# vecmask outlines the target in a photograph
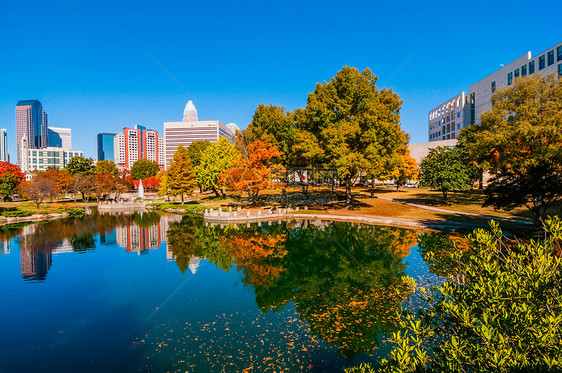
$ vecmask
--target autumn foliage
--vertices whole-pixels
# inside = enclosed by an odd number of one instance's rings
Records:
[[[264,137],[254,141],[247,146],[247,156],[242,158],[222,176],[222,180],[233,190],[244,191],[248,193],[249,200],[253,203],[257,200],[259,192],[271,186],[273,180],[276,174],[282,171],[282,167],[276,161],[284,153],[279,150],[277,146],[272,146],[270,142]]]

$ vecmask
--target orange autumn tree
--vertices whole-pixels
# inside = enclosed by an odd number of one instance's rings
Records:
[[[240,159],[233,167],[229,169],[222,175],[221,180],[230,188],[234,190],[247,192],[249,200],[252,204],[256,202],[259,192],[270,186],[276,174],[282,172],[283,168],[278,162],[278,158],[285,153],[279,150],[277,146],[273,146],[263,135],[261,138],[254,141],[247,146],[247,156]]]

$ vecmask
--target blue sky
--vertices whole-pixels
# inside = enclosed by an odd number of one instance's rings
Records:
[[[49,125],[72,128],[73,148],[96,158],[96,133],[121,131],[124,126],[141,124],[160,131],[164,121],[181,120],[186,101],[193,98],[201,119],[217,119],[224,123],[234,122],[245,129],[259,103],[282,105],[289,110],[305,106],[307,95],[317,83],[332,78],[342,66],[369,67],[379,78],[378,85],[393,88],[403,99],[402,126],[414,142],[427,141],[427,111],[507,63],[529,51],[535,55],[562,40],[560,23],[556,16],[562,9],[559,1],[473,1],[469,2],[371,1],[174,1],[31,1],[2,1],[0,8],[0,127],[8,129],[9,146],[13,159],[15,155],[15,103],[22,99],[40,99],[49,116]]]

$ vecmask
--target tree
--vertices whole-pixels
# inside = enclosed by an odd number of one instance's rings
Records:
[[[21,188],[22,194],[26,197],[30,199],[35,203],[37,207],[37,211],[39,211],[40,205],[46,198],[52,198],[57,195],[56,186],[56,182],[44,171],[35,171],[32,179],[21,184]]]
[[[544,226],[544,237],[524,243],[505,238],[497,223],[491,222],[491,231],[479,229],[469,236],[470,248],[468,252],[459,251],[456,256],[457,264],[455,273],[448,276],[447,281],[430,291],[426,298],[427,306],[416,313],[403,309],[400,325],[402,329],[399,333],[394,333],[391,340],[395,346],[388,361],[383,361],[382,372],[476,372],[559,371],[562,367],[562,256],[562,221],[557,217],[546,219]]]
[[[474,180],[470,177],[475,174],[456,147],[437,147],[430,150],[428,155],[423,159],[420,165],[420,186],[426,186],[442,192],[444,202],[447,203],[448,192],[455,190],[469,190]]]
[[[160,170],[159,166],[157,162],[146,159],[140,159],[135,162],[131,168],[131,174],[133,179],[136,180],[145,179],[149,177],[156,176]]]
[[[390,162],[388,169],[390,171],[388,177],[390,179],[394,179],[396,184],[397,191],[399,191],[399,187],[406,184],[407,181],[418,177],[418,167],[417,163],[410,155],[408,147],[404,146],[395,156]]]
[[[303,118],[299,120],[298,129],[306,131],[315,138],[324,153],[322,162],[324,166],[337,168],[341,179],[346,183],[346,206],[352,208],[351,183],[362,172],[369,172],[376,176],[385,172],[384,166],[388,163],[388,159],[406,144],[408,140],[399,123],[400,118],[399,114],[402,102],[392,90],[378,89],[375,83],[379,79],[366,68],[361,74],[356,68],[344,67],[330,82],[318,83],[314,91],[309,94]]]
[[[97,161],[95,168],[94,169],[94,173],[107,173],[111,174],[114,178],[117,178],[121,176],[121,174],[116,165],[113,161],[107,160]]]
[[[81,156],[75,156],[70,159],[66,167],[66,168],[73,177],[78,174],[82,175],[91,174],[94,168],[93,163],[93,158],[85,158]]]
[[[165,181],[168,192],[167,194],[174,196],[181,195],[182,205],[184,202],[184,194],[190,195],[193,191],[196,185],[193,168],[189,156],[188,158],[187,150],[180,144],[177,150],[174,154],[174,156],[166,173],[167,174]]]
[[[307,170],[318,167],[324,158],[324,151],[321,147],[316,136],[305,130],[299,129],[295,132],[294,141],[289,158],[289,164],[294,167],[289,171],[295,173],[296,173],[299,178],[299,182],[302,187],[303,195],[308,195],[308,188],[310,184],[309,175],[306,175]]]
[[[112,191],[114,190],[115,182],[113,175],[108,172],[100,172],[90,176],[92,182],[91,185],[91,190],[96,197],[98,203],[102,199]]]
[[[525,206],[532,212],[537,223],[541,218],[545,220],[547,209],[562,199],[562,115],[562,80],[552,75],[535,74],[529,77],[518,78],[511,86],[497,90],[492,97],[492,108],[481,116],[481,125],[468,127],[461,132],[459,143],[466,149],[472,160],[492,174],[491,182],[486,189],[485,205],[493,206],[498,209],[510,210],[519,206]]]
[[[276,167],[275,160],[284,154],[276,146],[269,143],[267,136],[263,135],[261,140],[259,139],[248,145],[248,156],[240,158],[236,163],[235,167],[228,169],[222,178],[227,186],[235,190],[247,191],[250,203],[255,203],[257,199],[259,192],[271,185],[272,179],[280,174],[281,169]]]
[[[204,141],[196,141],[190,144],[187,149],[187,154],[191,161],[192,166],[195,168],[199,166],[201,162],[202,155],[206,148],[208,148],[212,143],[206,140]],[[203,192],[202,188],[200,184],[198,184],[201,193]]]
[[[264,140],[264,136],[267,141],[278,148],[283,153],[280,157],[281,164],[288,167],[288,157],[290,153],[294,139],[296,128],[293,118],[293,114],[285,111],[283,107],[274,105],[268,105],[260,104],[256,109],[251,122],[245,131],[245,135],[249,144],[257,140]]]
[[[95,183],[93,175],[85,174],[76,174],[73,181],[72,186],[73,193],[82,193],[82,201],[86,202],[86,198],[90,199],[89,198],[90,194],[93,193],[95,187],[94,183]]]
[[[19,166],[12,164],[8,162],[0,161],[0,197],[5,200],[6,199],[17,191],[18,186],[25,181],[25,174],[21,170]]]
[[[218,192],[222,188],[221,179],[221,175],[231,168],[240,157],[240,153],[227,137],[221,137],[217,143],[214,143],[207,147],[203,153],[202,152],[201,163],[195,169],[197,183],[203,187],[203,189],[209,189],[213,191],[218,198],[222,195]]]

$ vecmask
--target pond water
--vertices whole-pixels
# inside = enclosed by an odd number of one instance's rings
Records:
[[[395,329],[396,311],[410,300],[410,292],[403,282],[403,276],[410,276],[419,281],[432,276],[417,250],[419,231],[396,228],[339,223],[298,221],[234,227],[207,226],[199,217],[163,215],[152,212],[114,215],[96,215],[13,228],[3,227],[0,233],[0,284],[1,313],[0,322],[0,371],[5,372],[164,372],[342,372],[343,368],[363,362],[376,362],[390,350],[384,340]]]

